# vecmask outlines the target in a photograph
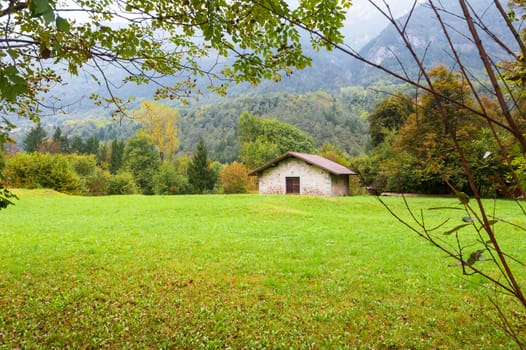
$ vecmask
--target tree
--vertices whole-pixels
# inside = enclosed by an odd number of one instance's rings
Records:
[[[369,129],[369,133],[371,137],[371,143],[373,147],[378,146],[385,139],[385,134],[391,130],[399,130],[405,122],[410,114],[414,113],[413,99],[409,96],[399,92],[377,104],[374,111],[368,117],[370,124]]]
[[[170,162],[179,146],[179,140],[177,136],[178,131],[177,126],[177,122],[180,116],[178,111],[165,104],[160,104],[156,102],[143,102],[138,110],[134,111],[132,118],[137,120],[142,124],[142,128],[139,132],[140,136],[149,140],[158,150],[161,164],[166,157]]]
[[[115,139],[111,143],[110,157],[109,164],[109,169],[111,174],[116,174],[122,166],[124,153],[125,145],[124,141],[120,141]]]
[[[99,144],[100,142],[97,136],[93,135],[87,138],[84,146],[84,150],[82,153],[97,155],[98,155],[99,149]]]
[[[75,136],[72,141],[71,144],[70,148],[72,153],[82,154],[86,153],[86,146],[84,142],[80,136]]]
[[[51,87],[62,82],[62,67],[66,67],[68,74],[76,75],[88,66],[94,69],[88,74],[94,78],[94,82],[106,88],[106,96],[90,95],[98,104],[109,103],[114,104],[116,114],[126,114],[126,102],[116,94],[114,87],[123,84],[109,81],[106,72],[111,67],[126,73],[123,82],[139,84],[152,83],[159,86],[156,92],[156,98],[186,98],[199,91],[195,77],[206,76],[206,86],[220,94],[225,93],[228,81],[257,83],[264,79],[280,80],[282,74],[289,74],[310,64],[310,59],[303,54],[299,31],[303,27],[318,31],[333,42],[342,42],[343,36],[339,31],[345,19],[345,11],[352,3],[348,0],[303,0],[294,8],[285,0],[255,2],[240,0],[203,0],[176,2],[170,0],[102,1],[79,0],[72,3],[64,3],[53,0],[33,0],[29,1],[3,1],[0,5],[0,23],[3,34],[0,38],[0,115],[15,114],[38,122],[43,109],[57,110],[56,96],[50,96]],[[221,72],[212,70],[203,58],[212,55],[235,58]],[[9,140],[4,134],[15,126],[3,117],[0,121],[0,145]],[[312,44],[317,48],[331,49],[333,45],[316,37],[311,37]],[[186,77],[170,85],[162,83],[165,76],[181,76]],[[86,20],[75,20],[75,13],[85,16]],[[120,25],[112,25],[112,21],[118,21]]]
[[[469,154],[468,147],[483,125],[471,112],[458,108],[453,104],[447,101],[438,101],[433,94],[425,92],[419,98],[417,108],[419,113],[412,113],[401,127],[398,137],[393,141],[393,147],[397,155],[405,153],[410,157],[405,157],[405,161],[410,160],[409,166],[420,182],[420,187],[417,191],[423,193],[451,193],[448,184],[453,184],[458,191],[471,192],[460,160],[455,151],[455,144],[462,145],[467,159],[475,159],[479,157],[475,154]],[[473,104],[466,86],[460,79],[460,75],[452,73],[443,66],[438,66],[428,72],[436,91],[449,99],[462,100],[467,105]]]
[[[319,153],[323,157],[333,161],[346,167],[350,167],[349,157],[350,156],[338,147],[330,143],[326,143],[320,147]]]
[[[207,150],[203,138],[201,137],[198,142],[197,149],[188,167],[188,181],[195,193],[204,193],[208,191],[212,191],[215,185],[217,178],[215,171],[211,168],[207,153]]]
[[[292,151],[310,153],[316,153],[316,144],[313,138],[308,134],[289,124],[273,119],[263,119],[244,111],[239,118],[238,127],[238,132],[240,147],[240,158],[244,164],[252,168],[256,167],[288,151]]]
[[[63,135],[60,127],[57,127],[54,132],[52,139],[55,144],[58,145],[61,153],[69,153],[70,149],[69,140],[67,135]]]
[[[101,167],[107,169],[108,167],[109,159],[109,153],[108,144],[104,142],[99,142],[99,145],[98,150],[96,156],[97,160],[97,164]]]
[[[157,172],[159,167],[159,162],[157,153],[147,140],[141,137],[135,136],[128,141],[125,147],[123,160],[125,169],[133,175],[135,182],[140,188],[143,194],[147,194],[149,195],[154,193],[154,176]]]
[[[191,190],[186,175],[179,173],[173,165],[167,162],[163,162],[160,166],[158,173],[154,177],[154,190],[155,194],[165,195],[172,194],[182,194],[191,193]]]
[[[89,64],[98,76],[96,82],[108,88],[108,97],[92,96],[101,103],[111,102],[116,105],[118,112],[124,112],[123,101],[116,94],[105,72],[113,66],[127,74],[123,81],[139,84],[150,82],[160,85],[156,95],[162,98],[187,97],[198,88],[193,76],[207,76],[212,79],[220,75],[229,80],[257,83],[263,79],[279,80],[282,74],[288,74],[294,69],[302,69],[311,62],[303,55],[297,23],[302,23],[312,30],[318,30],[334,42],[340,42],[344,36],[338,31],[345,19],[345,9],[351,5],[349,0],[328,1],[304,0],[296,7],[291,6],[284,0],[257,2],[237,0],[200,0],[183,2],[142,0],[136,1],[98,2],[79,0],[73,4],[47,0],[34,0],[25,2],[3,1],[0,10],[0,22],[3,29],[0,43],[0,114],[15,113],[36,120],[44,107],[53,105],[42,99],[54,84],[62,83],[60,67],[67,67],[69,74],[76,75]],[[233,63],[225,67],[221,73],[210,70],[200,58],[211,55],[234,57]],[[163,84],[163,77],[177,75],[187,77],[171,86]],[[313,46],[331,48],[329,44],[312,37]],[[225,92],[223,81],[211,87],[219,92]],[[85,20],[73,20],[76,14],[86,16]],[[113,21],[118,21],[119,25],[107,25]],[[48,61],[60,65],[48,65]]]
[[[61,142],[62,140],[62,131],[60,127],[56,127],[52,137],[53,141],[57,142]]]
[[[33,127],[26,133],[25,138],[23,142],[23,147],[25,151],[29,153],[38,151],[39,147],[43,143],[47,136],[46,132],[39,122],[35,127]]]

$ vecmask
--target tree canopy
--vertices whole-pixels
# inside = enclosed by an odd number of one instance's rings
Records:
[[[28,132],[23,142],[23,147],[26,152],[33,152],[37,151],[42,143],[43,143],[47,136],[46,132],[39,122],[36,126],[31,128]]]
[[[142,123],[142,129],[138,131],[138,135],[150,141],[158,150],[161,163],[164,161],[165,157],[171,161],[179,146],[178,132],[177,123],[180,116],[178,111],[165,104],[161,104],[156,102],[148,102],[146,101],[141,103],[141,107],[133,112],[133,118]]]
[[[212,191],[217,181],[217,176],[213,169],[209,163],[206,146],[203,139],[201,137],[198,142],[196,151],[188,167],[187,173],[189,183],[195,193],[204,193],[207,191]]]
[[[133,175],[135,182],[141,189],[143,194],[154,194],[153,185],[154,187],[153,179],[154,175],[160,164],[157,153],[149,142],[149,141],[143,138],[136,136],[128,141],[125,147],[123,157],[124,167]]]
[[[264,119],[244,111],[239,118],[238,127],[238,132],[240,148],[240,154],[239,156],[243,163],[249,167],[254,168],[288,151],[311,153],[317,152],[315,141],[310,135],[287,123],[279,121],[275,119]]]
[[[300,39],[299,27],[318,31],[334,42],[341,42],[343,38],[339,30],[343,25],[346,9],[351,5],[349,0],[322,1],[318,0],[300,0],[295,7],[284,0],[245,1],[210,0],[180,1],[158,0],[110,1],[79,0],[71,3],[52,0],[33,0],[27,1],[0,1],[0,23],[3,29],[0,44],[0,114],[16,113],[35,120],[44,107],[54,107],[54,101],[44,97],[54,85],[62,83],[62,77],[66,74],[78,75],[83,68],[90,67],[96,82],[108,89],[108,95],[103,97],[92,96],[101,103],[114,103],[122,113],[123,101],[116,95],[113,83],[106,80],[105,70],[115,67],[126,73],[123,82],[141,84],[152,82],[159,85],[156,96],[162,98],[175,98],[189,96],[201,88],[195,85],[195,76],[210,76],[210,88],[225,92],[225,81],[247,81],[255,84],[264,79],[279,80],[282,74],[289,74],[310,64],[310,59],[303,54]],[[165,86],[162,79],[167,76],[177,76],[181,79],[171,86]],[[312,37],[314,47],[332,48],[330,44]],[[233,57],[230,64],[217,67],[218,57]]]
[[[369,132],[371,136],[371,143],[373,147],[375,147],[382,143],[386,134],[391,130],[398,131],[410,114],[414,111],[413,102],[411,97],[398,92],[394,95],[380,102],[369,116],[370,125],[369,128]]]

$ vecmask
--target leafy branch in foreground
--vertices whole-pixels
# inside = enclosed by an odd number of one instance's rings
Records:
[[[0,210],[6,208],[10,205],[14,205],[13,199],[18,199],[18,197],[7,189],[2,186],[4,185],[0,184]]]
[[[258,83],[263,79],[279,80],[280,76],[310,65],[310,59],[303,54],[299,32],[294,22],[299,20],[313,30],[319,31],[333,42],[341,42],[343,38],[339,31],[345,19],[345,9],[351,5],[349,0],[330,1],[302,0],[294,8],[283,0],[247,1],[208,0],[186,1],[150,0],[116,1],[98,0],[80,0],[64,3],[53,0],[33,0],[28,2],[0,1],[0,24],[2,31],[0,40],[0,113],[14,113],[36,120],[44,108],[51,107],[48,94],[53,86],[62,83],[63,74],[78,75],[84,68],[93,73],[94,83],[107,87],[107,96],[92,96],[101,103],[111,103],[117,106],[117,112],[124,112],[125,102],[117,94],[115,87],[123,83],[154,84],[158,86],[156,98],[184,98],[196,93],[201,88],[195,84],[195,76],[209,76],[211,89],[224,94],[227,81]],[[122,82],[109,81],[105,72],[109,69],[118,69],[126,74]],[[221,67],[219,57],[233,57],[233,63]],[[165,77],[178,77],[176,83],[167,87]],[[331,45],[313,40],[314,45],[331,49]]]

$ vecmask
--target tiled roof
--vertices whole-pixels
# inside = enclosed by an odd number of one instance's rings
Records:
[[[303,160],[304,161],[309,164],[314,165],[327,171],[335,175],[357,175],[357,173],[337,163],[325,158],[318,155],[309,154],[296,152],[287,152],[279,157],[253,170],[249,175],[256,175],[262,171],[266,169],[276,165],[280,162],[286,159],[291,157]]]

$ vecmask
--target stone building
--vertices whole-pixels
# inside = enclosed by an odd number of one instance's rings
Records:
[[[258,176],[260,194],[291,194],[310,195],[333,196],[345,196],[349,195],[349,175],[358,175],[353,171],[337,163],[317,155],[294,152],[287,152],[281,156],[263,165],[252,171],[249,175]]]

